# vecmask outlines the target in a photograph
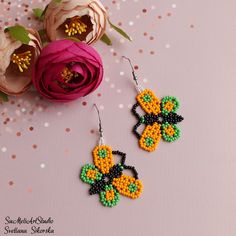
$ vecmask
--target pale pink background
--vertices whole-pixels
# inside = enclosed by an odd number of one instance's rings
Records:
[[[185,0],[106,0],[103,5],[108,6],[112,21],[117,24],[121,22],[123,28],[134,38],[132,43],[122,40],[119,35],[111,32],[114,43],[110,48],[100,43],[95,46],[102,55],[106,71],[103,83],[97,91],[87,97],[69,104],[52,104],[40,99],[36,93],[30,93],[19,99],[11,99],[10,103],[0,105],[0,231],[4,226],[4,218],[8,215],[12,217],[49,216],[55,219],[55,236],[101,236],[105,235],[118,236],[122,235],[139,236],[148,235],[173,236],[236,236],[236,153],[235,148],[236,50],[236,1],[204,0],[193,1]],[[133,201],[122,196],[119,205],[111,209],[105,208],[99,203],[98,195],[88,196],[89,186],[81,182],[78,178],[81,166],[87,163],[92,163],[91,151],[96,144],[98,135],[90,130],[97,130],[97,116],[91,105],[95,102],[100,106],[107,143],[114,148],[126,152],[128,156],[127,164],[135,165],[144,184],[144,191],[140,199]],[[128,107],[135,102],[135,91],[128,64],[121,59],[121,55],[128,55],[138,67],[137,73],[143,86],[152,88],[158,96],[173,95],[180,99],[181,107],[179,111],[186,119],[180,125],[183,134],[180,140],[171,144],[161,142],[158,150],[150,154],[139,149],[136,138],[131,134],[131,130],[136,121]],[[0,4],[0,15],[1,25],[14,22],[16,17],[26,24],[33,21],[27,19],[31,12],[24,12],[24,4],[41,7],[42,1],[11,1],[10,11],[6,0]],[[4,124],[7,117],[11,120]],[[31,125],[35,129],[29,132]],[[70,132],[66,132],[65,128],[70,128]],[[17,136],[16,132],[21,132],[21,136]],[[31,148],[36,143],[37,149]],[[11,155],[17,155],[14,160]]]

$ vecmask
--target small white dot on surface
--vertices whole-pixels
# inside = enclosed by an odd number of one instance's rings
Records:
[[[140,17],[140,15],[136,15],[136,18],[139,19]]]
[[[115,87],[115,84],[111,84],[110,87],[113,88]]]
[[[43,170],[45,168],[45,164],[43,163],[41,163],[40,166]]]
[[[133,21],[129,21],[129,26],[133,26],[134,24],[134,22]]]
[[[170,48],[170,44],[166,44],[165,46],[168,50]]]
[[[45,122],[44,125],[44,127],[49,127],[50,124],[47,122]]]
[[[104,110],[104,106],[102,105],[99,106],[100,110]]]
[[[145,77],[143,80],[144,83],[147,83],[148,81]]]
[[[25,113],[27,111],[25,110],[27,109],[23,108],[22,107],[21,112]]]
[[[110,81],[110,78],[109,77],[105,77],[105,81],[108,82]]]
[[[124,72],[122,71],[120,71],[120,76],[123,76],[124,74]]]
[[[151,8],[151,10],[155,10],[156,8],[156,6],[152,5]]]
[[[172,4],[172,8],[176,8],[177,7],[176,4]]]
[[[7,150],[7,149],[4,145],[1,149],[1,150],[4,154]]]
[[[123,104],[119,104],[119,106],[117,106],[121,109],[125,107],[124,106]]]
[[[112,53],[115,51],[114,48],[111,48],[110,51]]]
[[[117,89],[117,93],[121,93],[123,91],[121,89]]]

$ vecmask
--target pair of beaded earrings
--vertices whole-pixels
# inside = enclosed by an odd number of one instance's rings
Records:
[[[99,194],[100,200],[103,205],[108,207],[112,207],[118,204],[121,194],[130,198],[135,199],[140,196],[143,188],[142,182],[138,178],[138,173],[134,166],[128,166],[125,164],[126,158],[126,154],[119,151],[113,151],[111,147],[105,144],[103,133],[102,124],[99,110],[95,103],[94,105],[98,113],[99,125],[99,132],[100,136],[98,144],[92,152],[94,164],[87,164],[82,167],[80,176],[82,181],[91,185],[89,192],[90,195]],[[132,69],[132,73],[138,93],[136,97],[137,102],[133,105],[132,110],[133,115],[137,118],[138,122],[133,128],[133,132],[139,141],[139,145],[142,149],[150,152],[156,149],[161,138],[168,142],[172,142],[176,140],[180,137],[180,130],[176,124],[182,121],[184,118],[176,113],[179,107],[179,102],[175,97],[167,96],[161,99],[161,100],[156,97],[152,90],[148,89],[143,89],[139,84],[132,64],[129,58],[123,57],[128,60]],[[121,157],[120,163],[114,164],[113,155],[117,155]],[[130,170],[134,176],[130,176],[123,174],[123,170]],[[145,113],[144,115],[140,115],[136,110],[140,106]],[[137,129],[142,125],[145,125],[144,131],[140,134]]]

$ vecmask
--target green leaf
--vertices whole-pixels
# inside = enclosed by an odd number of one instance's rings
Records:
[[[33,12],[36,18],[40,19],[38,20],[43,20],[43,12],[45,11],[39,8],[35,8],[34,10],[33,8]]]
[[[104,33],[100,40],[104,43],[110,46],[112,45],[112,41],[111,40],[106,33]]]
[[[10,35],[15,39],[22,42],[24,44],[29,44],[30,40],[30,39],[28,35],[28,31],[22,26],[18,25],[10,27],[9,27],[5,29],[5,32],[9,32]]]
[[[8,100],[9,102],[8,95],[0,91],[0,103],[2,101],[7,102]]]
[[[62,1],[60,0],[54,0],[55,3],[60,3]]]
[[[125,38],[129,40],[129,41],[133,41],[132,40],[128,34],[122,29],[118,27],[113,24],[112,24],[110,20],[108,20],[109,23],[111,27],[112,28],[120,34]]]
[[[40,36],[40,38],[43,44],[47,43],[48,42],[47,37],[47,35],[45,29],[41,29],[39,30],[38,31],[38,32]]]

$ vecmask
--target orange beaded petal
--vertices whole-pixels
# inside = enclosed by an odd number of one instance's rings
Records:
[[[170,136],[172,137],[175,133],[175,132],[174,128],[170,125],[166,128],[165,129],[165,133]]]
[[[139,144],[141,148],[147,151],[151,152],[155,150],[156,149],[159,142],[161,138],[161,125],[155,123],[151,126],[152,125],[147,125],[139,141]],[[146,143],[146,139],[149,138],[153,139],[153,144],[149,146]]]
[[[96,179],[96,177],[97,171],[95,170],[88,170],[86,174],[87,177],[92,179]]]
[[[165,104],[164,109],[167,110],[169,112],[171,112],[172,111],[174,107],[174,103],[169,101]]]
[[[112,150],[110,146],[104,145],[98,145],[100,146],[96,146],[93,151],[93,158],[95,166],[100,170],[102,174],[106,174],[109,173],[110,168],[114,165],[113,156],[112,154]],[[100,151],[105,151],[106,153],[106,157],[100,157],[99,154]]]
[[[156,115],[160,113],[161,113],[161,102],[155,95],[152,90],[148,89],[145,89],[145,90],[138,94],[136,98],[138,102],[144,111],[148,113],[148,114],[153,113]],[[147,102],[142,99],[146,96],[149,96],[151,100],[152,101]]]
[[[106,192],[106,200],[108,201],[112,201],[114,199],[115,195],[113,190],[110,190]]]
[[[122,174],[121,177],[113,179],[113,183],[112,183],[116,188],[119,192],[121,194],[128,197],[133,199],[138,198],[141,194],[143,189],[143,185],[141,181],[138,179],[134,179],[136,178],[125,175]],[[137,186],[137,190],[135,192],[131,192],[129,189],[129,185],[131,184],[135,184]]]

